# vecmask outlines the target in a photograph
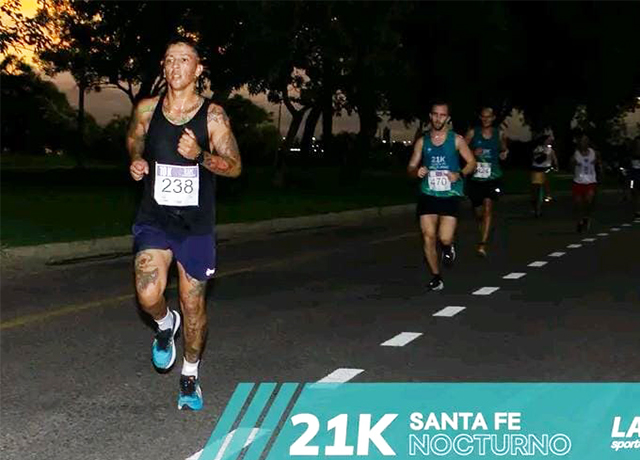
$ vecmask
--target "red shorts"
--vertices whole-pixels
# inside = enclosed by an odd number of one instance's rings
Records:
[[[585,197],[589,195],[594,195],[596,190],[596,183],[586,184],[580,184],[574,182],[572,185],[572,193],[574,197]]]

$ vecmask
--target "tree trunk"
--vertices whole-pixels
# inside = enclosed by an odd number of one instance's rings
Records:
[[[85,102],[86,84],[80,80],[78,83],[79,93],[77,122],[78,136],[75,151],[76,168],[84,168],[84,155],[86,147],[85,140]]]
[[[355,180],[359,178],[363,168],[366,164],[366,158],[371,152],[372,146],[372,142],[375,137],[378,123],[378,118],[376,112],[375,107],[367,103],[363,103],[358,108],[358,113],[360,121],[360,129],[357,136],[357,145],[356,154],[351,158],[350,173],[351,178]]]
[[[286,162],[286,156],[289,151],[298,132],[305,114],[309,108],[305,107],[299,110],[294,109],[290,111],[292,118],[284,141],[276,152],[274,160],[275,173],[274,175],[273,184],[277,187],[282,188],[285,184]],[[294,106],[286,104],[288,109]]]
[[[333,124],[333,106],[332,95],[328,93],[328,97],[324,97],[322,103],[322,143],[324,151],[324,158],[331,158],[331,153],[333,136],[332,132]]]
[[[307,158],[310,156],[312,140],[314,136],[315,130],[320,116],[322,111],[320,106],[316,106],[311,109],[306,119],[301,144],[301,151],[302,155]]]

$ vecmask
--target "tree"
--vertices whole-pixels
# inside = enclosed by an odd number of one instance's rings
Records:
[[[78,7],[82,2],[78,2],[72,9],[66,0],[53,0],[51,4],[44,4],[38,15],[47,17],[55,32],[56,41],[38,49],[38,58],[46,74],[52,76],[58,73],[67,71],[71,73],[78,87],[77,135],[78,145],[74,149],[77,165],[83,168],[86,145],[85,138],[85,94],[89,91],[97,91],[104,82],[104,78],[99,72],[99,61],[102,57],[102,49],[95,31],[101,19],[95,10]]]
[[[28,18],[21,12],[22,4],[20,0],[5,0],[0,5],[0,17],[2,17],[2,21],[0,21],[0,55],[5,56],[22,48],[44,45],[49,39],[46,33],[46,24],[40,17]]]
[[[18,61],[13,57],[6,57],[0,65],[0,70],[2,81],[1,91],[2,105],[1,128],[3,149],[20,153],[43,153],[47,151],[70,151],[72,147],[69,142],[76,128],[75,122],[76,112],[69,104],[65,95],[52,83],[44,80],[28,65]],[[14,69],[10,74],[7,69]]]

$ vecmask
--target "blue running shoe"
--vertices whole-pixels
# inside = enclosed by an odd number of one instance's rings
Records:
[[[159,370],[169,370],[174,363],[176,358],[175,338],[181,323],[181,316],[175,311],[170,309],[170,312],[173,316],[174,320],[173,324],[173,328],[164,330],[158,330],[152,345],[152,360],[155,367]]]
[[[180,391],[178,399],[178,410],[192,410],[194,411],[201,410],[203,406],[203,401],[202,392],[199,383],[199,379],[194,376],[189,376],[181,375],[180,382]]]

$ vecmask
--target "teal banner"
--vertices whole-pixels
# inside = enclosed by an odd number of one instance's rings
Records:
[[[520,458],[537,459],[561,458],[579,460],[640,459],[640,383],[402,383],[368,384],[346,383],[342,384],[261,384],[252,389],[246,384],[239,386],[221,420],[226,424],[222,431],[216,429],[199,460],[250,458],[272,460],[295,459],[389,459],[439,458],[500,459]],[[234,413],[233,430],[229,425],[228,410]]]

